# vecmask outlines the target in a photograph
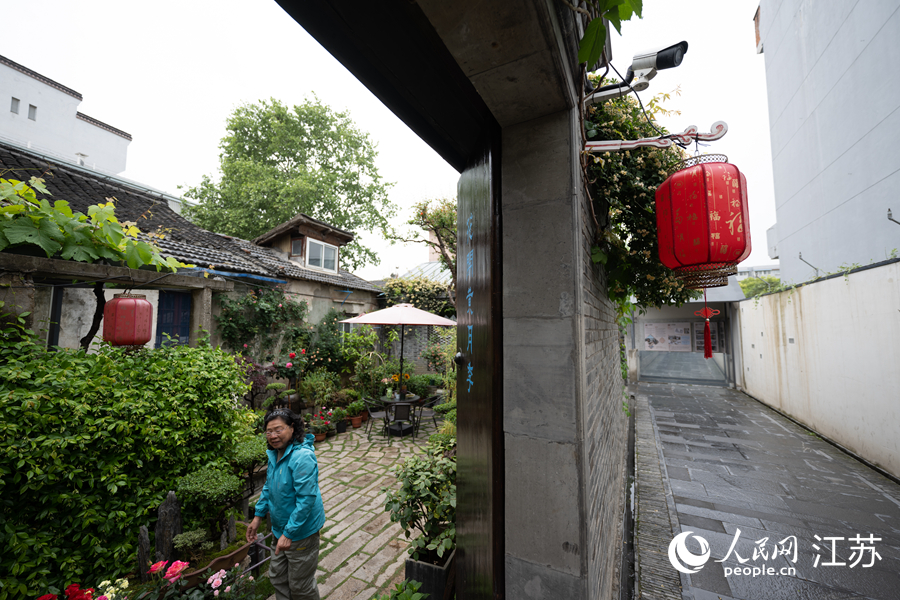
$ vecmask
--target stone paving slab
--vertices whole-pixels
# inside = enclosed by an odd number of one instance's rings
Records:
[[[392,438],[390,447],[386,438],[375,434],[368,440],[363,428],[353,429],[315,444],[320,470],[319,482],[326,514],[326,522],[320,533],[321,541],[317,578],[321,600],[367,600],[385,593],[404,577],[407,542],[398,524],[392,523],[389,514],[385,512],[383,488],[397,489],[398,481],[388,473],[388,469],[423,451],[431,434],[435,433],[434,424],[425,421],[416,437]]]
[[[680,596],[685,600],[878,599],[900,599],[900,485],[741,392],[717,387],[643,383],[630,388],[636,399],[636,425],[638,516],[636,543],[640,598],[671,598],[659,585],[666,581],[681,580]],[[709,544],[710,558],[693,573],[678,573],[669,560],[667,548],[676,534],[687,533],[686,550],[701,556],[700,536]],[[752,567],[775,569],[772,575],[753,574]],[[783,551],[793,542],[796,551],[775,552],[781,542]],[[750,567],[751,574],[736,575],[733,571]],[[652,464],[652,454],[658,453],[658,464]]]

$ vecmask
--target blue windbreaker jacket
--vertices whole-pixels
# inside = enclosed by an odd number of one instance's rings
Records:
[[[277,460],[277,451],[268,450],[268,468],[266,481],[255,509],[255,516],[264,517],[271,511],[272,528],[276,540],[283,535],[292,541],[303,539],[317,532],[324,526],[325,514],[318,481],[318,467],[314,445],[314,436],[308,433],[302,443],[295,442],[286,448],[281,460]]]

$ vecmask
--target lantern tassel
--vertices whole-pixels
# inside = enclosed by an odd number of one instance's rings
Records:
[[[709,319],[706,319],[704,334],[704,358],[707,359],[712,358],[710,324]]]
[[[705,320],[704,339],[704,358],[708,359],[712,358],[711,341],[711,336],[709,316],[709,312],[707,302],[706,289],[704,289],[704,313],[706,316]]]

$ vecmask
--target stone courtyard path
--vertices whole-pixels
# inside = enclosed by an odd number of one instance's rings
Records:
[[[391,522],[389,514],[384,511],[385,495],[381,490],[386,487],[396,489],[397,481],[389,472],[390,468],[409,457],[423,452],[429,436],[436,431],[431,419],[424,419],[417,437],[392,438],[391,447],[385,437],[373,433],[371,442],[367,440],[363,427],[329,438],[315,445],[319,468],[319,481],[327,519],[321,533],[320,555],[317,577],[322,600],[367,600],[380,595],[404,578],[404,567],[408,545],[398,524]]]

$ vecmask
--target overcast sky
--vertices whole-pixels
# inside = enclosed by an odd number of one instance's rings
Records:
[[[158,0],[150,4],[117,0],[0,0],[4,15],[16,14],[16,26],[6,26],[0,41],[0,54],[83,94],[80,111],[133,135],[123,176],[179,196],[178,186],[196,185],[204,174],[217,173],[219,145],[229,113],[240,104],[271,97],[296,105],[313,93],[333,108],[348,111],[361,129],[368,132],[380,151],[377,164],[384,179],[395,183],[390,196],[400,208],[399,224],[409,216],[411,205],[423,198],[454,197],[458,174],[401,122],[272,0]],[[728,122],[730,133],[705,151],[725,153],[747,175],[750,198],[751,229],[754,251],[744,265],[768,264],[764,231],[775,222],[763,56],[756,53],[752,18],[759,0],[699,1],[644,0],[644,20],[623,23],[623,38],[613,37],[614,65],[624,74],[634,52],[687,39],[690,47],[680,68],[660,72],[642,98],[681,87],[681,95],[666,106],[683,112],[662,121],[673,132],[695,123],[704,132],[718,119]],[[378,279],[398,270],[402,273],[428,258],[426,248],[391,246],[371,235],[363,239],[382,253],[382,264],[356,272],[365,279]]]

